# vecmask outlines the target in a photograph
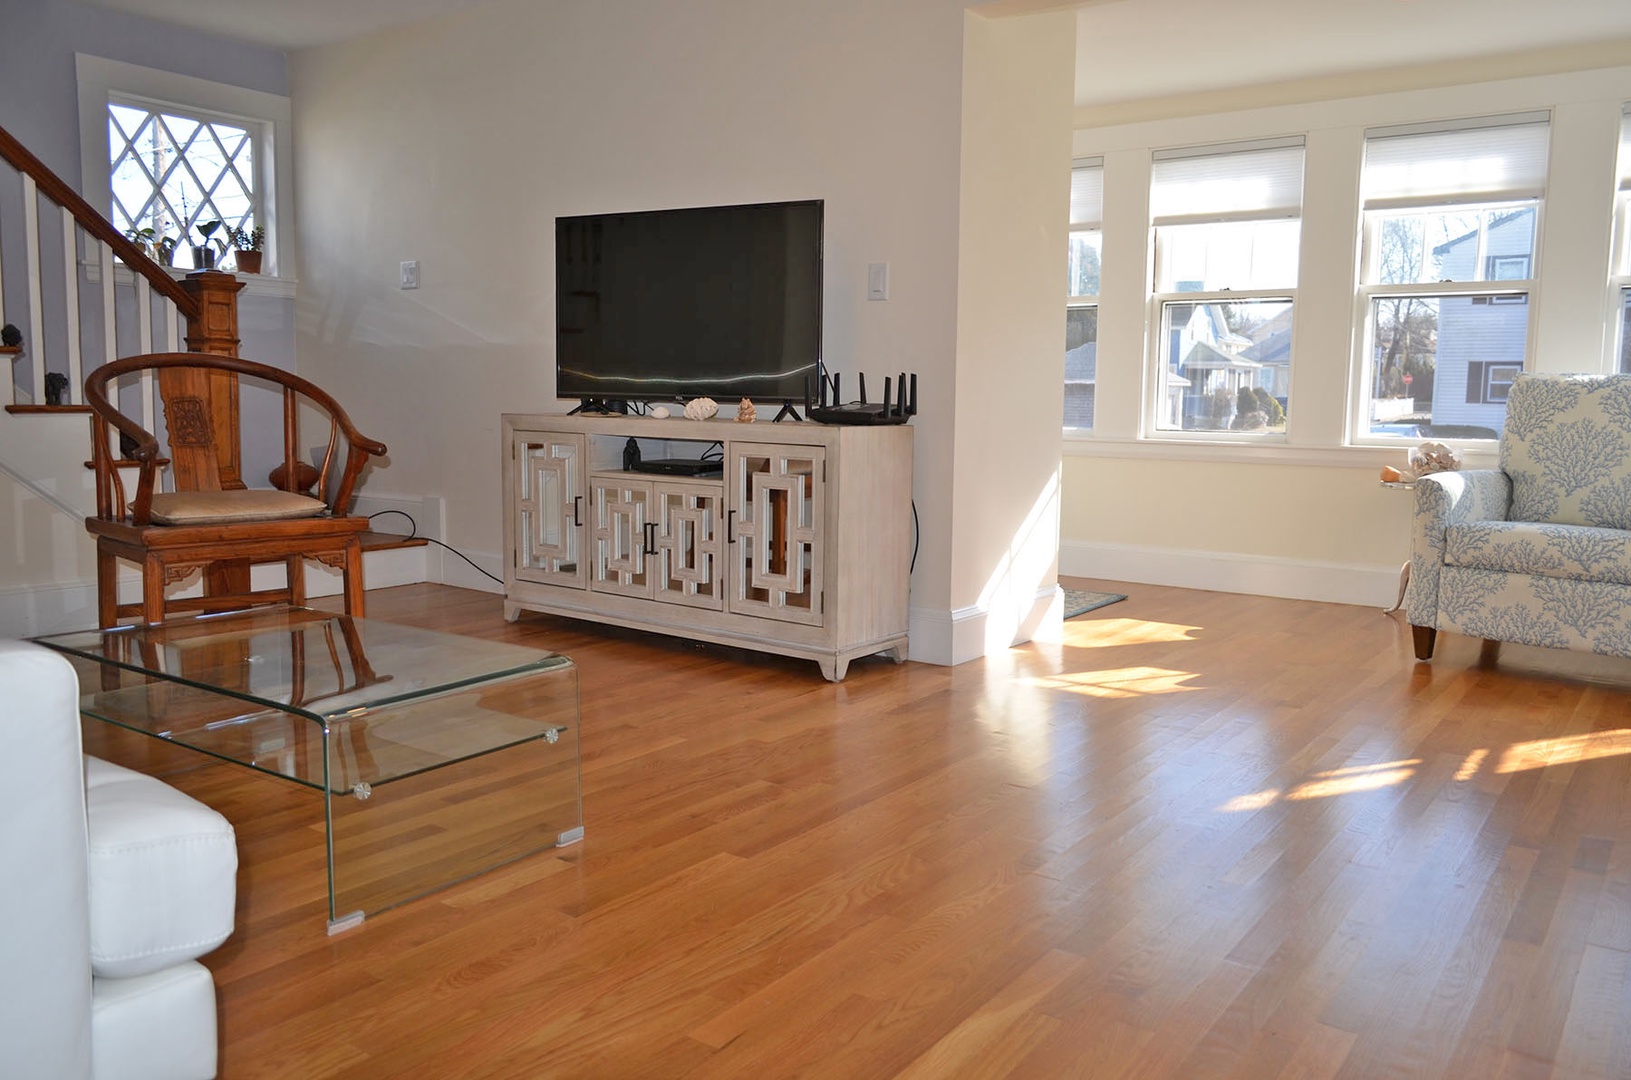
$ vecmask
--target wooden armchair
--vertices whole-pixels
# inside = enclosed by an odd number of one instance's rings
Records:
[[[201,353],[158,353],[121,359],[96,368],[85,380],[85,400],[92,410],[92,466],[95,471],[97,514],[85,523],[97,542],[98,623],[104,629],[133,614],[149,624],[181,611],[220,611],[267,603],[303,603],[303,561],[311,558],[342,571],[346,614],[361,616],[365,605],[360,542],[368,519],[346,513],[367,457],[384,455],[387,447],[360,434],[338,402],[313,384],[287,371],[244,359]],[[248,376],[282,388],[283,463],[272,475],[273,489],[248,489],[241,477],[238,377]],[[160,441],[116,407],[118,379],[149,373],[156,376],[165,416],[174,491],[159,491]],[[328,420],[328,447],[321,467],[314,470],[299,459],[301,406],[311,406]],[[117,563],[124,558],[141,569],[142,599],[138,605],[117,603]],[[282,588],[252,591],[249,570],[252,563],[283,561],[288,579]],[[166,599],[165,586],[202,569],[204,596]],[[138,470],[134,492],[128,498],[119,468],[133,466]],[[117,435],[126,436],[127,457],[115,457]]]

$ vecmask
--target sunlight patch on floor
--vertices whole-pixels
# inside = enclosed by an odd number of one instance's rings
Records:
[[[1313,774],[1309,779],[1282,793],[1278,788],[1238,796],[1218,807],[1219,812],[1231,813],[1246,812],[1261,809],[1280,799],[1295,801],[1332,797],[1376,790],[1401,784],[1413,776],[1422,759],[1413,758],[1371,765],[1347,767]]]
[[[1183,685],[1184,681],[1198,677],[1197,673],[1150,667],[1130,667],[1118,669],[1085,671],[1037,677],[1030,680],[1031,684],[1043,688],[1068,691],[1099,698],[1125,698],[1188,691],[1196,688]]]
[[[1631,753],[1631,729],[1613,729],[1513,744],[1505,750],[1496,769],[1497,773],[1504,774],[1555,765],[1568,764]]]
[[[1088,621],[1068,620],[1064,623],[1063,642],[1068,645],[1086,647],[1189,641],[1203,628],[1138,619],[1120,618],[1094,618]]]

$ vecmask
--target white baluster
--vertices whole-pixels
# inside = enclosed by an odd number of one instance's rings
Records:
[[[40,241],[37,185],[33,178],[25,174],[23,178],[23,201],[26,262],[28,277],[29,314],[30,324],[25,346],[30,354],[32,373],[31,400],[34,405],[44,402],[45,353]]]
[[[77,223],[71,211],[64,206],[60,211],[62,223],[64,270],[68,394],[62,404],[72,404],[79,396],[77,389],[82,384],[81,334],[79,296],[79,264],[77,246]]]

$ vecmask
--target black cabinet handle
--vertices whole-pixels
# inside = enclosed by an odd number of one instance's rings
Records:
[[[645,547],[645,554],[655,556],[657,553],[655,546],[655,536],[656,522],[647,522],[644,526],[646,540]]]
[[[581,512],[581,507],[583,496],[579,495],[573,497],[574,526],[582,527]]]
[[[734,530],[733,532],[735,510],[727,510],[727,533],[725,543],[735,543]]]

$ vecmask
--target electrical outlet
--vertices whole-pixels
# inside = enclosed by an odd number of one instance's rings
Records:
[[[419,265],[416,259],[400,262],[400,274],[399,287],[405,290],[419,288]]]

